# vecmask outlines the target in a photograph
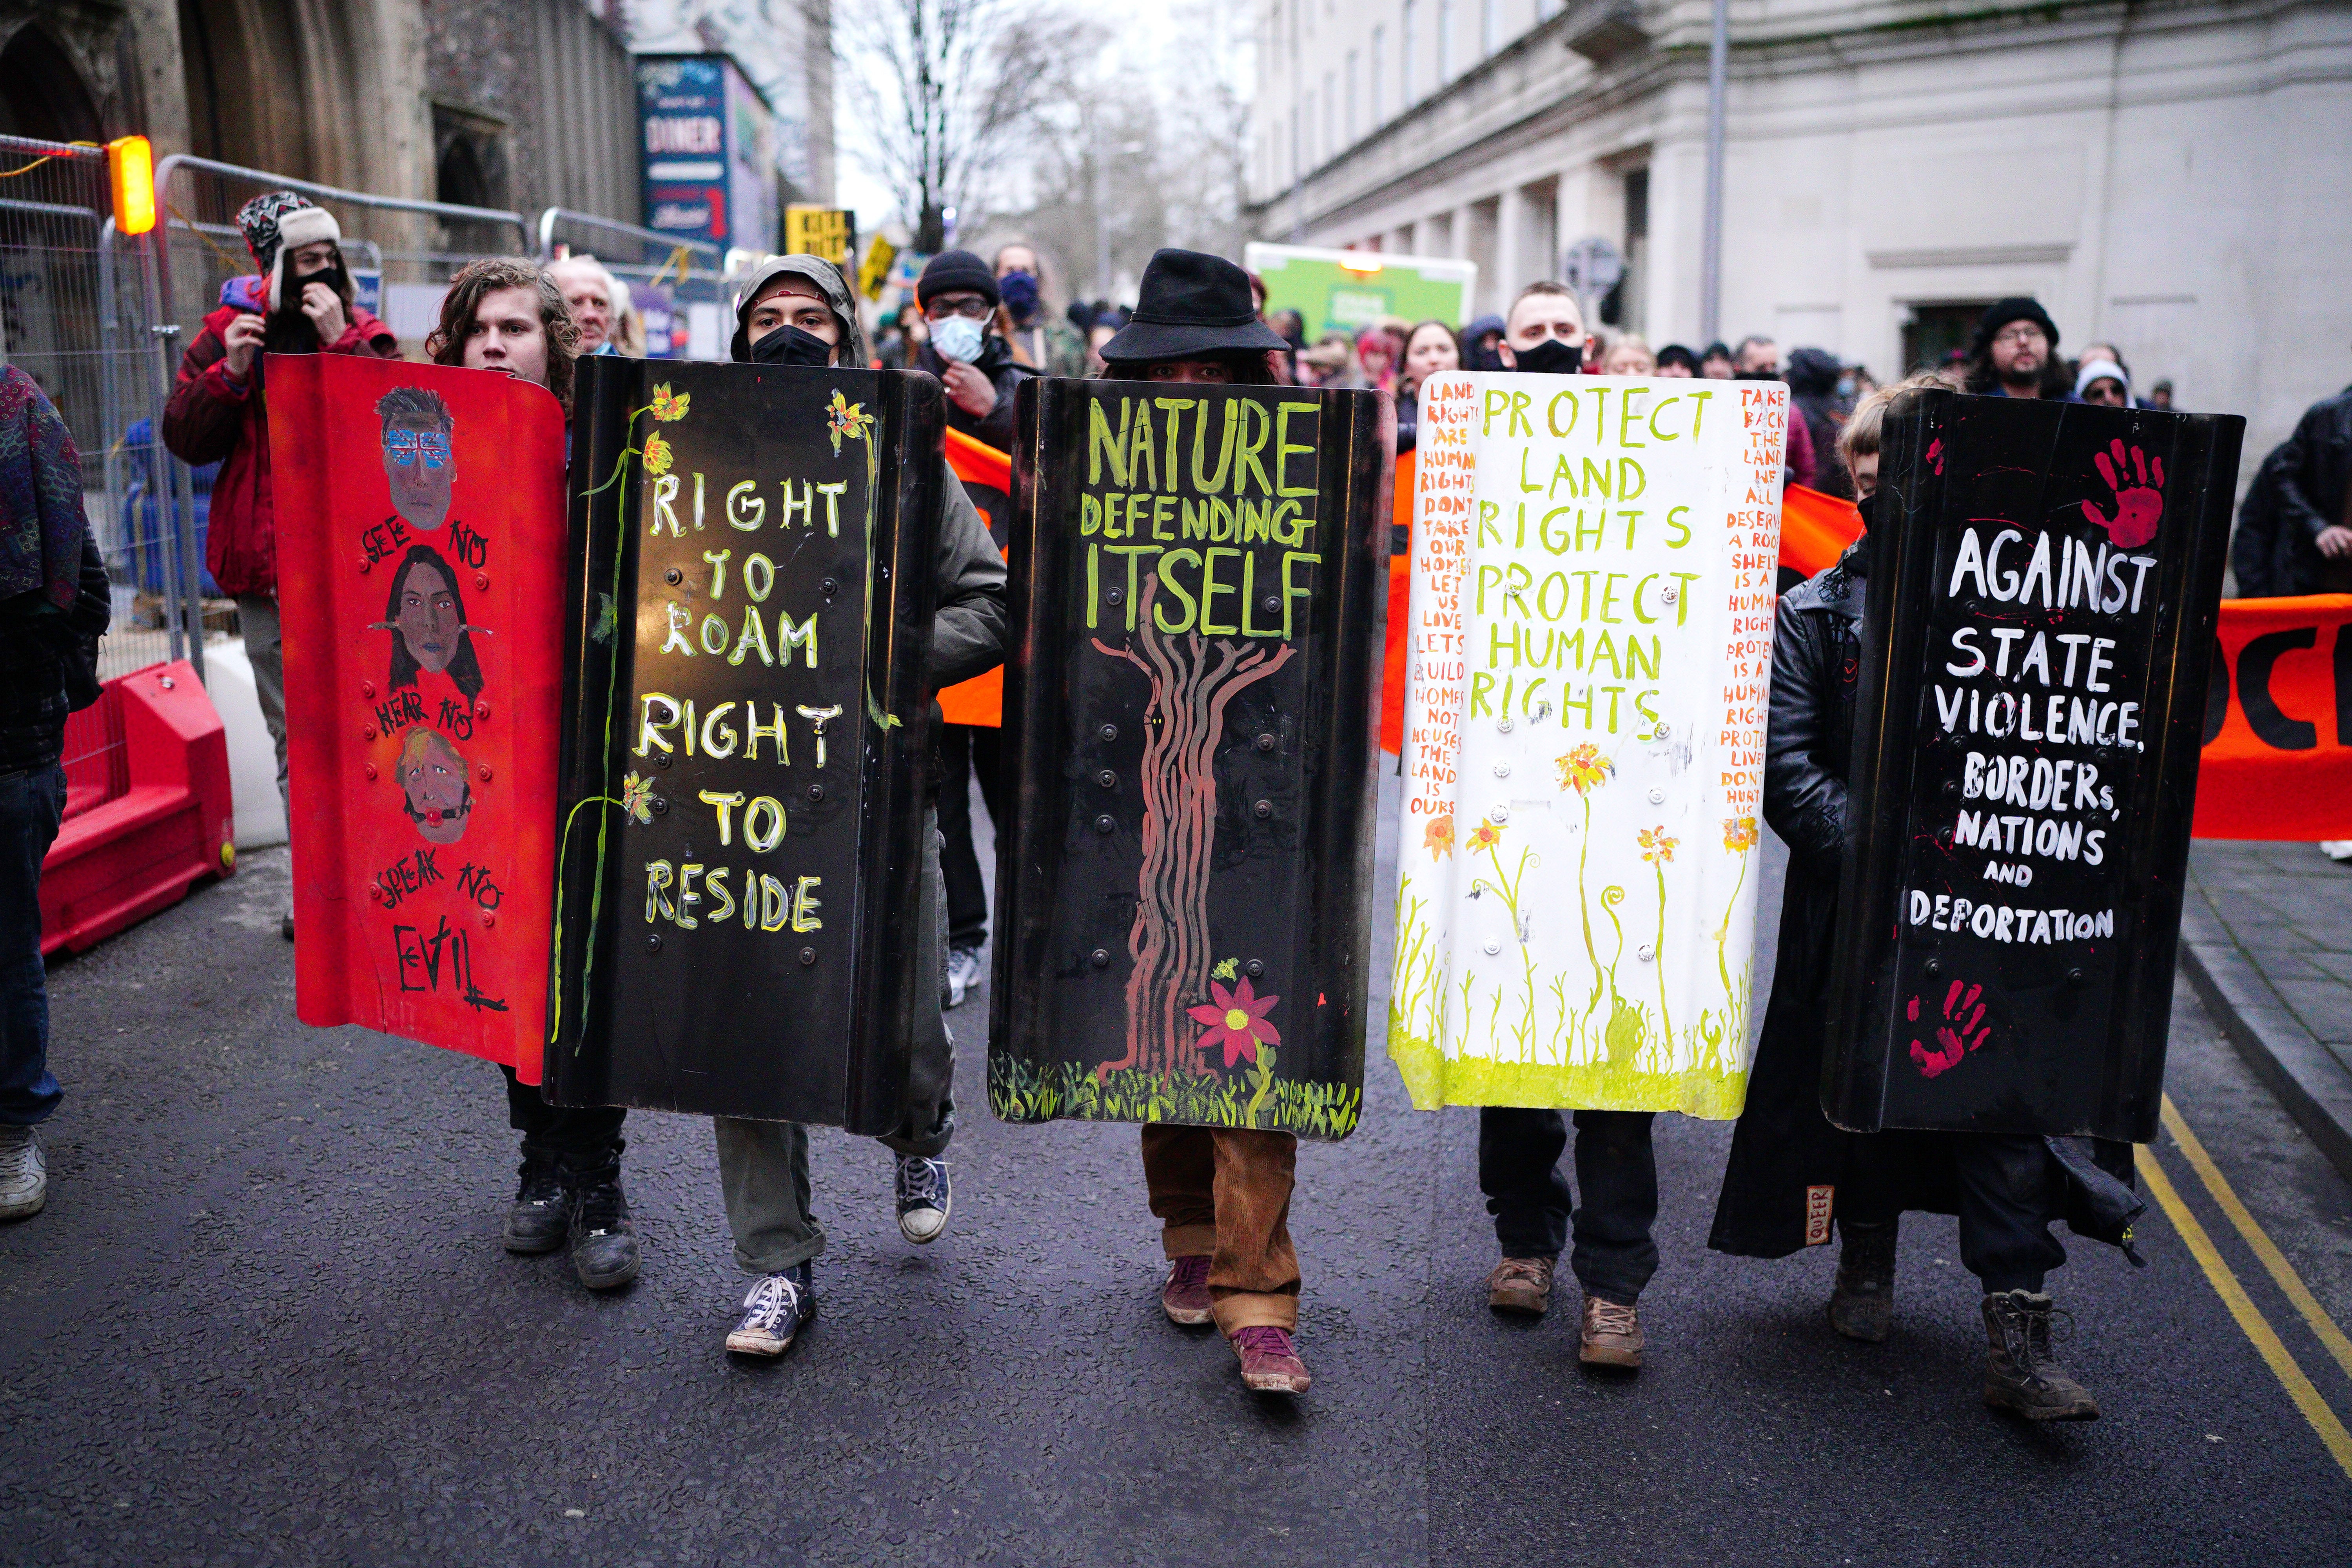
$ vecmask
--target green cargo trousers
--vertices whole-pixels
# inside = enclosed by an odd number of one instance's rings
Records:
[[[812,1210],[807,1129],[803,1124],[714,1117],[722,1196],[740,1268],[749,1273],[766,1275],[789,1269],[824,1252],[824,1235]],[[945,974],[941,935],[946,917],[936,814],[927,811],[924,823],[923,898],[913,960],[918,973],[932,976],[932,990],[915,1008],[906,1119],[898,1132],[877,1140],[896,1153],[940,1156],[954,1134],[953,1041],[938,1000]]]

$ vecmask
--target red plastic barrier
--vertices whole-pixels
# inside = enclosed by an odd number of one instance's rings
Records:
[[[45,862],[40,891],[44,952],[81,951],[182,900],[198,879],[232,874],[235,863],[230,777],[224,728],[192,666],[184,661],[161,664],[107,683],[98,702],[68,721],[67,818]]]

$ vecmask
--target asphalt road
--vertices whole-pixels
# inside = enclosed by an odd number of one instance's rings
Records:
[[[54,1184],[46,1214],[0,1232],[0,1563],[2330,1563],[2352,1562],[2352,1485],[2158,1210],[2141,1227],[2147,1270],[2085,1242],[2054,1285],[2079,1321],[2071,1358],[2108,1413],[2091,1426],[2030,1430],[1979,1407],[1980,1330],[1948,1218],[1906,1225],[1895,1338],[1879,1348],[1840,1342],[1823,1322],[1830,1248],[1765,1265],[1704,1247],[1728,1127],[1661,1118],[1663,1269],[1643,1301],[1651,1364],[1632,1382],[1580,1373],[1570,1311],[1532,1327],[1496,1321],[1482,1303],[1494,1244],[1475,1188],[1475,1113],[1413,1114],[1375,1040],[1362,1130],[1341,1145],[1305,1149],[1293,1218],[1307,1280],[1301,1344],[1318,1384],[1296,1404],[1248,1396],[1215,1338],[1171,1329],[1156,1311],[1159,1258],[1131,1129],[995,1124],[980,1093],[984,996],[954,1015],[967,1097],[950,1237],[921,1250],[897,1237],[884,1152],[834,1132],[816,1138],[815,1184],[835,1248],[817,1267],[823,1315],[780,1365],[730,1363],[719,1343],[740,1297],[702,1121],[633,1114],[627,1171],[648,1260],[638,1284],[606,1299],[582,1290],[562,1258],[512,1259],[496,1241],[515,1159],[496,1071],[486,1064],[358,1030],[310,1031],[294,1022],[282,851],[52,973],[57,1063],[69,1099],[46,1131]],[[2352,1326],[2352,1194],[2252,1079],[2184,986],[2176,994],[2170,1089],[2183,1116],[2326,1312]],[[2155,1152],[2262,1318],[2337,1417],[2352,1421],[2352,1384],[2168,1139]]]

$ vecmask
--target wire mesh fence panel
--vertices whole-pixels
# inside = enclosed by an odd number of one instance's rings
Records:
[[[566,208],[547,208],[539,216],[538,237],[541,260],[550,263],[567,257],[590,257],[600,262],[627,288],[635,322],[625,322],[619,335],[621,351],[634,356],[714,361],[726,360],[732,323],[729,310],[724,254],[719,247]]]
[[[152,432],[151,339],[140,258],[144,241],[116,233],[105,150],[0,136],[0,353],[39,384],[64,419],[82,459],[85,509],[109,572],[114,610],[111,628],[101,647],[100,676],[107,679],[176,656],[182,649],[180,552],[169,513],[151,505],[157,475]],[[68,762],[77,789],[91,768],[104,772],[108,731],[103,724],[82,723],[68,740],[88,754]]]

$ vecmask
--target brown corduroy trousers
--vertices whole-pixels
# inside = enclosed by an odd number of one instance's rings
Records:
[[[1212,1258],[1209,1281],[1217,1327],[1227,1335],[1255,1325],[1296,1330],[1301,1281],[1297,1258],[1286,1226],[1295,1176],[1297,1139],[1286,1132],[1155,1123],[1141,1128],[1141,1150],[1151,1213],[1163,1222],[1163,1251],[1169,1259],[1206,1254]]]

